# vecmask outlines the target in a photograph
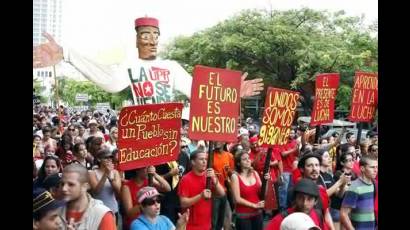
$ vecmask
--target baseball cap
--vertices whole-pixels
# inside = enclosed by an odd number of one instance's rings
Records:
[[[302,212],[295,212],[291,214],[284,218],[280,226],[280,230],[321,230],[313,221],[310,216]]]
[[[157,189],[156,188],[148,186],[147,186],[140,189],[137,194],[137,199],[140,204],[146,199],[150,198],[154,198],[154,197],[162,195],[157,191]]]
[[[244,135],[249,135],[249,131],[245,128],[242,127],[239,129],[239,133],[238,137]]]
[[[33,189],[33,217],[42,213],[59,208],[65,205],[67,203],[63,200],[58,200],[54,199],[50,192],[49,192],[43,188],[39,187],[40,188]]]
[[[250,143],[252,144],[257,142],[258,140],[258,136],[254,135],[256,136],[251,137],[249,140]]]

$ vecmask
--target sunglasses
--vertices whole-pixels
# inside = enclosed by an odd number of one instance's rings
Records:
[[[75,131],[75,129],[67,129],[70,131]]]
[[[181,146],[181,150],[183,148],[188,148],[188,146],[186,144],[185,146]]]
[[[161,199],[158,197],[154,198],[146,198],[141,204],[144,206],[151,206],[155,204],[156,203],[160,204],[161,203]]]
[[[107,156],[101,158],[103,159],[114,159],[114,156],[110,155],[112,156]]]

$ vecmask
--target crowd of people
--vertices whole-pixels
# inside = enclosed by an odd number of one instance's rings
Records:
[[[269,150],[258,145],[258,124],[250,118],[238,125],[237,141],[231,143],[190,140],[187,133],[190,121],[182,120],[180,152],[177,160],[158,165],[123,171],[119,170],[117,142],[118,138],[117,116],[96,111],[83,111],[71,113],[61,107],[56,110],[47,106],[35,106],[33,110],[33,229],[83,229],[87,230],[138,229],[185,229],[192,230],[225,229],[251,230],[270,229],[350,229],[375,229],[377,221],[377,156],[378,152],[377,133],[371,131],[365,141],[358,143],[354,133],[342,131],[316,140],[315,129],[296,123],[289,135],[287,144],[272,148],[272,156],[268,165],[268,173],[264,170]],[[55,65],[63,60],[75,67],[88,79],[108,92],[119,92],[130,85],[135,105],[175,102],[174,91],[178,91],[190,98],[192,82],[192,77],[175,61],[157,59],[157,47],[160,33],[158,19],[145,17],[135,19],[138,59],[129,63],[125,62],[116,69],[98,64],[82,56],[74,50],[58,45],[50,35],[45,34],[49,42],[33,48],[33,68],[39,68]],[[241,78],[240,97],[257,95],[264,89],[262,79],[245,80],[247,72]],[[213,154],[212,165],[208,167],[208,150]]]
[[[118,136],[117,117],[103,114],[97,111],[86,111],[67,114],[62,107],[59,111],[46,106],[35,106],[33,118],[33,229],[61,229],[62,225],[67,229],[244,229],[279,229],[288,222],[286,218],[302,221],[302,216],[293,217],[292,213],[303,213],[310,217],[316,227],[322,229],[375,229],[377,221],[377,133],[371,131],[358,146],[354,134],[344,130],[327,137],[319,138],[318,143],[314,143],[315,130],[301,124],[292,128],[286,145],[273,148],[268,173],[264,174],[264,166],[268,150],[258,145],[258,126],[250,118],[238,126],[238,139],[233,143],[200,141],[190,140],[187,134],[189,121],[182,120],[180,151],[178,160],[159,165],[124,171],[118,169],[118,158],[117,142]],[[213,166],[207,169],[208,151],[210,147],[213,151]],[[263,179],[267,181],[266,191],[261,192]],[[207,177],[211,178],[211,187],[206,187]],[[148,179],[149,174],[153,175],[152,184]],[[346,137],[346,143],[342,143],[342,137]]]

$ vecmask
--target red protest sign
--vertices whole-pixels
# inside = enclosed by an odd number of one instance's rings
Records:
[[[262,119],[262,123],[259,134],[258,145],[265,147],[272,147],[276,145],[283,145],[287,143],[288,138],[295,114],[298,101],[300,96],[298,92],[291,91],[282,89],[269,87],[267,93],[265,100],[265,107]]]
[[[146,105],[125,107],[121,110],[118,122],[118,131],[119,168],[122,170],[128,170],[153,165],[161,164],[178,159],[179,151],[181,120],[183,103],[165,103],[163,104],[152,104]]]
[[[311,120],[310,125],[314,126],[319,125],[325,123],[329,123],[333,122],[334,116],[334,110],[336,95],[340,77],[338,73],[333,73],[327,74],[321,74],[316,77],[315,97],[314,104],[311,116]]]
[[[241,72],[224,69],[214,68],[199,65],[194,68],[191,94],[190,115],[190,119],[188,135],[190,139],[201,140],[222,141],[231,142],[236,140],[238,119],[240,110],[240,96]]]
[[[378,92],[378,73],[356,72],[355,77],[354,86],[352,91],[351,110],[348,119],[354,122],[371,122],[374,118],[375,111],[377,106]]]

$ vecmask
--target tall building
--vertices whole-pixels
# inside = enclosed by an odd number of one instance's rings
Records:
[[[53,36],[57,43],[60,43],[61,39],[62,21],[62,0],[33,0],[33,46],[46,42],[46,38],[42,34],[43,32],[47,32]],[[48,98],[48,105],[51,101],[50,95],[51,97],[52,84],[54,81],[54,76],[52,67],[47,68],[33,69],[33,77],[37,78],[42,80],[42,86],[45,90],[41,94],[47,98]]]
[[[53,35],[57,42],[60,42],[61,38],[62,11],[62,0],[33,0],[33,45],[37,45],[41,43],[45,42],[45,38],[42,36],[42,32],[46,31],[52,35]]]

